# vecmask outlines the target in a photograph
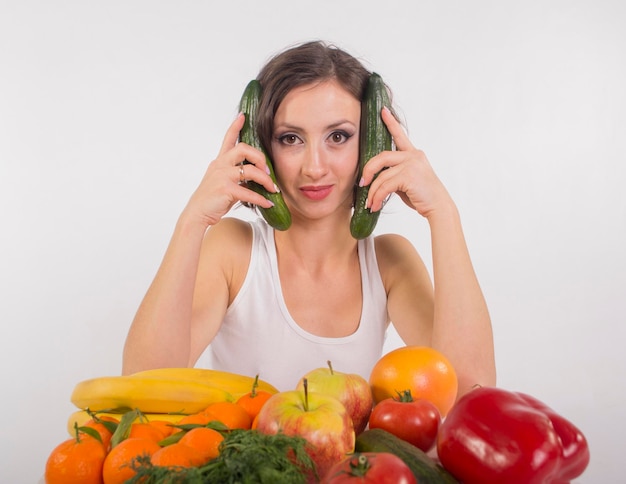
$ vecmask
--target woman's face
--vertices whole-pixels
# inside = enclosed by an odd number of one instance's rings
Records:
[[[359,145],[360,102],[334,80],[294,88],[284,99],[279,106],[275,116],[272,143],[273,160],[283,193],[291,208],[311,217],[320,217],[342,207],[351,207],[357,170]]]

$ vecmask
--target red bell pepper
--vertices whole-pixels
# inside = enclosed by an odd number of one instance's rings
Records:
[[[581,431],[569,421],[535,398],[525,394],[492,387],[479,387],[462,396],[450,411],[440,427],[437,442],[438,457],[445,468],[464,484],[481,483],[563,484],[581,475],[589,463],[590,456],[587,440]]]

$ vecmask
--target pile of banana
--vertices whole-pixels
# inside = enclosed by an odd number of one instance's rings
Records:
[[[70,416],[67,428],[73,428],[75,423],[81,425],[91,418],[90,411],[103,415],[120,416],[120,411],[131,409],[139,409],[148,419],[153,418],[172,421],[177,421],[183,416],[201,411],[211,404],[220,401],[235,401],[241,396],[251,391],[256,377],[210,369],[192,368],[163,368],[142,371],[126,376],[104,376],[81,381],[75,387],[71,396],[71,402],[79,409]],[[277,388],[258,378],[256,389],[277,393]]]

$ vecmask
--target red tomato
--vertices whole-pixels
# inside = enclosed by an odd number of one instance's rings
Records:
[[[359,483],[368,484],[418,484],[417,480],[412,472],[405,462],[394,454],[383,452],[368,452],[364,453],[355,453],[334,465],[322,479],[320,484],[354,484]]]
[[[436,406],[426,399],[413,399],[409,390],[399,393],[399,398],[388,398],[378,403],[373,409],[369,421],[369,428],[379,428],[387,431],[419,448],[427,453],[435,444],[439,427],[441,423],[441,416]]]

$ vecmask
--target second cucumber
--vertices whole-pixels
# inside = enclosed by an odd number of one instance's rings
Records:
[[[373,157],[383,151],[392,150],[392,138],[381,117],[381,111],[384,106],[390,107],[389,95],[382,79],[377,73],[371,73],[364,99],[361,107],[359,169],[358,179],[360,179],[366,163]],[[371,235],[377,223],[380,211],[371,212],[366,206],[370,185],[357,188],[356,193],[354,210],[350,224],[351,233],[354,238],[361,239]]]
[[[261,95],[261,88],[260,83],[256,80],[252,80],[248,84],[242,96],[240,104],[240,110],[245,116],[245,121],[239,136],[240,141],[260,150],[265,154],[266,159],[266,163],[269,168],[272,180],[276,183],[276,178],[271,160],[267,154],[260,141],[256,125],[256,117]],[[285,203],[281,193],[269,192],[261,185],[250,180],[247,185],[250,189],[263,196],[273,202],[274,206],[269,208],[257,207],[269,225],[278,230],[285,230],[291,226],[291,215]]]

